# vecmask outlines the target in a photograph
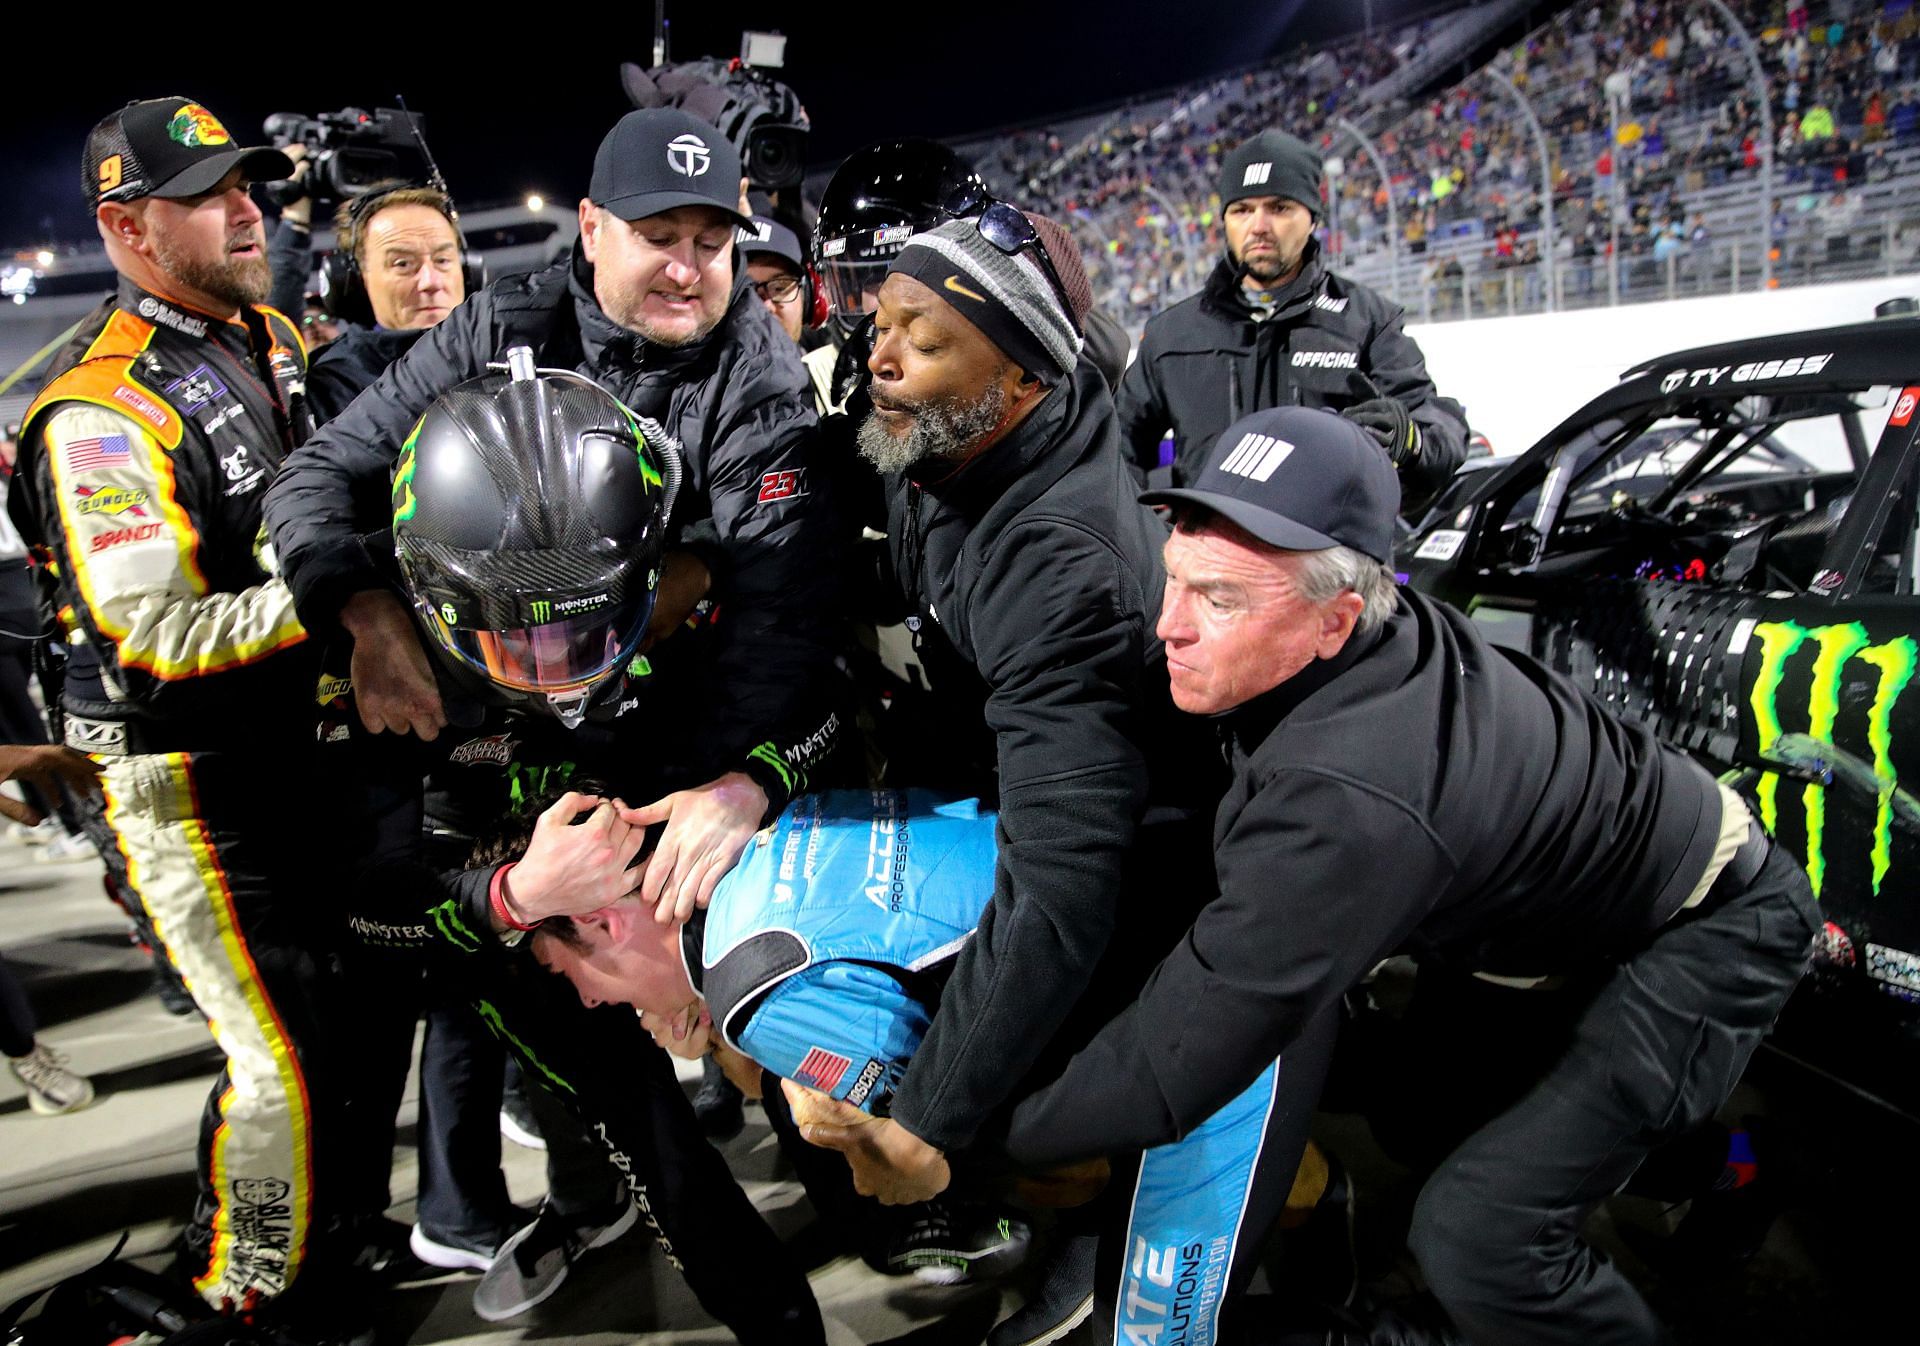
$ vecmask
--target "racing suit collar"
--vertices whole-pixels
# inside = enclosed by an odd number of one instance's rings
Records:
[[[119,276],[116,302],[120,308],[157,327],[168,329],[190,339],[201,340],[212,338],[220,340],[235,353],[244,356],[250,353],[248,328],[244,321],[211,315],[164,294],[144,288],[125,276]]]

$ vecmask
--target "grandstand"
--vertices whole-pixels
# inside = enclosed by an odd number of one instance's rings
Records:
[[[1696,0],[1605,0],[1566,6],[1454,83],[1444,77],[1534,5],[1480,5],[1427,18],[1384,35],[1361,37],[1118,110],[1075,135],[1016,133],[976,156],[997,190],[1067,219],[1093,261],[1098,301],[1129,329],[1198,286],[1222,249],[1214,180],[1220,157],[1248,134],[1272,125],[1296,131],[1328,154],[1331,181],[1323,239],[1336,266],[1399,299],[1415,317],[1430,320],[1657,299],[1895,273],[1920,258],[1920,211],[1905,201],[1920,165],[1920,17],[1914,2],[1732,0],[1726,9]],[[1549,245],[1540,156],[1527,116],[1537,119],[1548,151],[1555,228]],[[1756,55],[1767,90],[1763,106],[1748,51]]]
[[[1030,128],[995,129],[956,143],[1000,195],[1058,216],[1072,228],[1088,259],[1098,304],[1136,335],[1150,315],[1198,288],[1223,249],[1215,182],[1220,158],[1250,132],[1281,126],[1317,144],[1328,157],[1329,191],[1321,237],[1333,265],[1399,300],[1418,321],[1635,302],[1892,274],[1920,262],[1920,206],[1907,203],[1920,172],[1920,0],[1591,0],[1569,4],[1444,4],[1402,25],[1287,54],[1255,67]],[[509,206],[468,212],[469,227],[495,275],[539,264],[572,235],[569,220]],[[0,305],[0,376],[73,321],[66,297],[41,294],[22,308]],[[105,258],[96,250],[62,256],[54,269],[64,287],[109,288]],[[0,416],[18,415],[20,388],[0,396]],[[1553,227],[1542,186],[1545,141]],[[816,193],[831,167],[809,177]]]

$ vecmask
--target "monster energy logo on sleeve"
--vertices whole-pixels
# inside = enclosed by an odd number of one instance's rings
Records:
[[[1760,623],[1754,630],[1761,642],[1761,667],[1751,693],[1760,755],[1790,766],[1807,767],[1817,762],[1878,797],[1872,852],[1872,888],[1877,896],[1891,863],[1891,833],[1896,806],[1912,803],[1899,788],[1891,759],[1893,709],[1920,660],[1914,639],[1904,636],[1874,645],[1861,622],[1808,628],[1789,621]],[[1844,670],[1855,661],[1873,671],[1875,691],[1867,712],[1867,739],[1873,753],[1870,765],[1833,747]],[[1783,730],[1776,701],[1789,661],[1808,643],[1814,648],[1804,734]],[[1824,785],[1811,782],[1801,791],[1806,837],[1806,869],[1815,897],[1821,895],[1827,867],[1824,832],[1827,802]],[[1774,833],[1780,809],[1778,774],[1764,774],[1757,791],[1763,825]]]

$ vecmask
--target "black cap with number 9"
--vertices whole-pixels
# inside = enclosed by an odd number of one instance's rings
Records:
[[[83,158],[83,186],[90,208],[107,201],[128,201],[149,196],[179,198],[196,196],[211,190],[237,166],[251,183],[289,178],[295,170],[292,160],[279,149],[236,146],[222,123],[204,106],[182,96],[131,102],[96,125],[88,136]]]

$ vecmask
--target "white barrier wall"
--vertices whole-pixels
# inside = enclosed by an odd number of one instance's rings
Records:
[[[1652,357],[1736,339],[1871,320],[1877,303],[1898,296],[1920,297],[1920,274],[1881,279],[1547,314],[1409,325],[1407,329],[1420,345],[1438,390],[1465,403],[1472,428],[1485,433],[1498,455],[1522,452],[1581,404],[1613,385],[1624,370]]]

